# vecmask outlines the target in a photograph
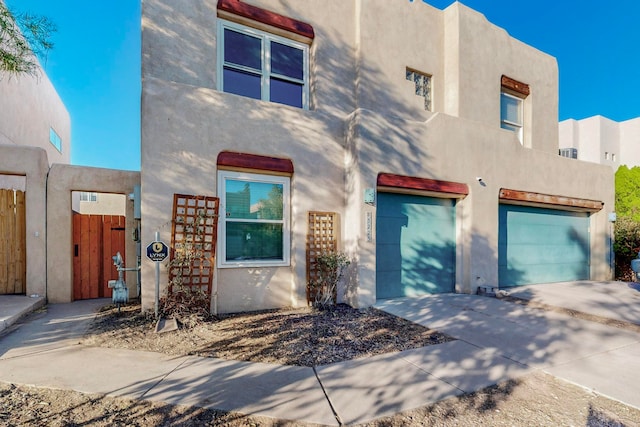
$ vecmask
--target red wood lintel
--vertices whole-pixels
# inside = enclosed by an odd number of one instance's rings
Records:
[[[554,206],[559,207],[576,208],[581,210],[595,212],[599,211],[603,208],[604,203],[599,201],[561,196],[543,194],[507,189],[500,189],[499,197],[501,201],[507,201],[518,202],[528,204],[546,205],[550,207]]]
[[[217,9],[225,12],[268,25],[297,34],[310,39],[314,39],[314,29],[310,24],[270,11],[251,5],[244,3],[239,0],[218,0]]]
[[[501,78],[501,85],[505,88],[524,96],[525,97],[530,94],[530,90],[529,85],[518,81],[509,77],[503,75]]]
[[[218,167],[222,166],[226,167],[246,169],[251,169],[275,172],[285,174],[292,175],[294,171],[293,162],[289,159],[243,153],[227,151],[223,151],[218,154],[217,163]]]
[[[379,173],[377,179],[377,186],[382,187],[398,188],[439,193],[456,194],[464,196],[469,195],[469,189],[466,184],[454,182],[415,177],[405,176],[386,173]]]

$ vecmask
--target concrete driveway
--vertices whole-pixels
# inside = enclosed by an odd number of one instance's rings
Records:
[[[512,303],[493,298],[458,294],[442,294],[421,297],[379,301],[375,307],[440,331],[480,348],[491,351],[530,369],[539,369],[640,409],[640,333],[627,329],[608,326],[598,322],[584,320],[556,312]],[[619,282],[571,282],[509,289],[511,295],[547,304],[595,314],[602,317],[640,324],[639,292],[635,287]]]

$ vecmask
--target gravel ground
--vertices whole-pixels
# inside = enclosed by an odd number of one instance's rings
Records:
[[[152,317],[139,313],[139,306],[127,306],[119,313],[111,307],[100,312],[84,340],[83,345],[118,347],[161,352],[173,355],[193,355],[306,366],[318,365],[444,342],[451,338],[437,332],[373,309],[357,310],[342,305],[331,311],[299,310],[281,310],[233,315],[202,323],[193,328],[156,334]],[[550,426],[627,427],[640,426],[640,411],[539,372],[517,380],[509,381],[472,393],[366,423],[362,427],[439,426]],[[85,394],[64,390],[55,390],[0,383],[0,426],[230,426],[296,426],[309,427],[313,424],[258,417],[220,411]]]

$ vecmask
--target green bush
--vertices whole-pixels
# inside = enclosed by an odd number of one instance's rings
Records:
[[[308,292],[311,297],[313,306],[317,308],[327,308],[336,304],[337,296],[337,287],[344,272],[344,270],[351,262],[347,255],[341,252],[326,251],[319,254],[316,258],[316,268],[318,275],[316,279],[308,284]]]
[[[635,276],[630,267],[631,260],[637,257],[640,250],[640,223],[629,217],[619,217],[615,223],[614,244],[614,248],[616,268],[616,279],[624,281],[636,281]]]

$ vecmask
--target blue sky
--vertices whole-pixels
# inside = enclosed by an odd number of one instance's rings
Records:
[[[112,0],[108,1],[76,0],[6,0],[6,4],[14,11],[27,12],[45,16],[56,24],[57,30],[53,37],[54,47],[42,64],[70,114],[72,125],[72,145],[71,160],[73,164],[117,169],[140,170],[140,2],[136,0]]]
[[[49,17],[59,28],[53,40],[56,45],[44,64],[47,73],[71,114],[72,124],[72,164],[121,169],[140,170],[140,2],[136,0],[89,1],[85,0],[6,0],[7,4],[14,10],[31,12]],[[464,0],[464,4],[483,13],[491,22],[505,29],[514,37],[557,58],[560,72],[559,120],[570,118],[580,119],[598,114],[619,121],[640,117],[640,86],[636,83],[640,70],[640,0],[616,0],[609,2],[596,0]],[[453,0],[425,0],[430,4],[441,9],[451,4]]]

